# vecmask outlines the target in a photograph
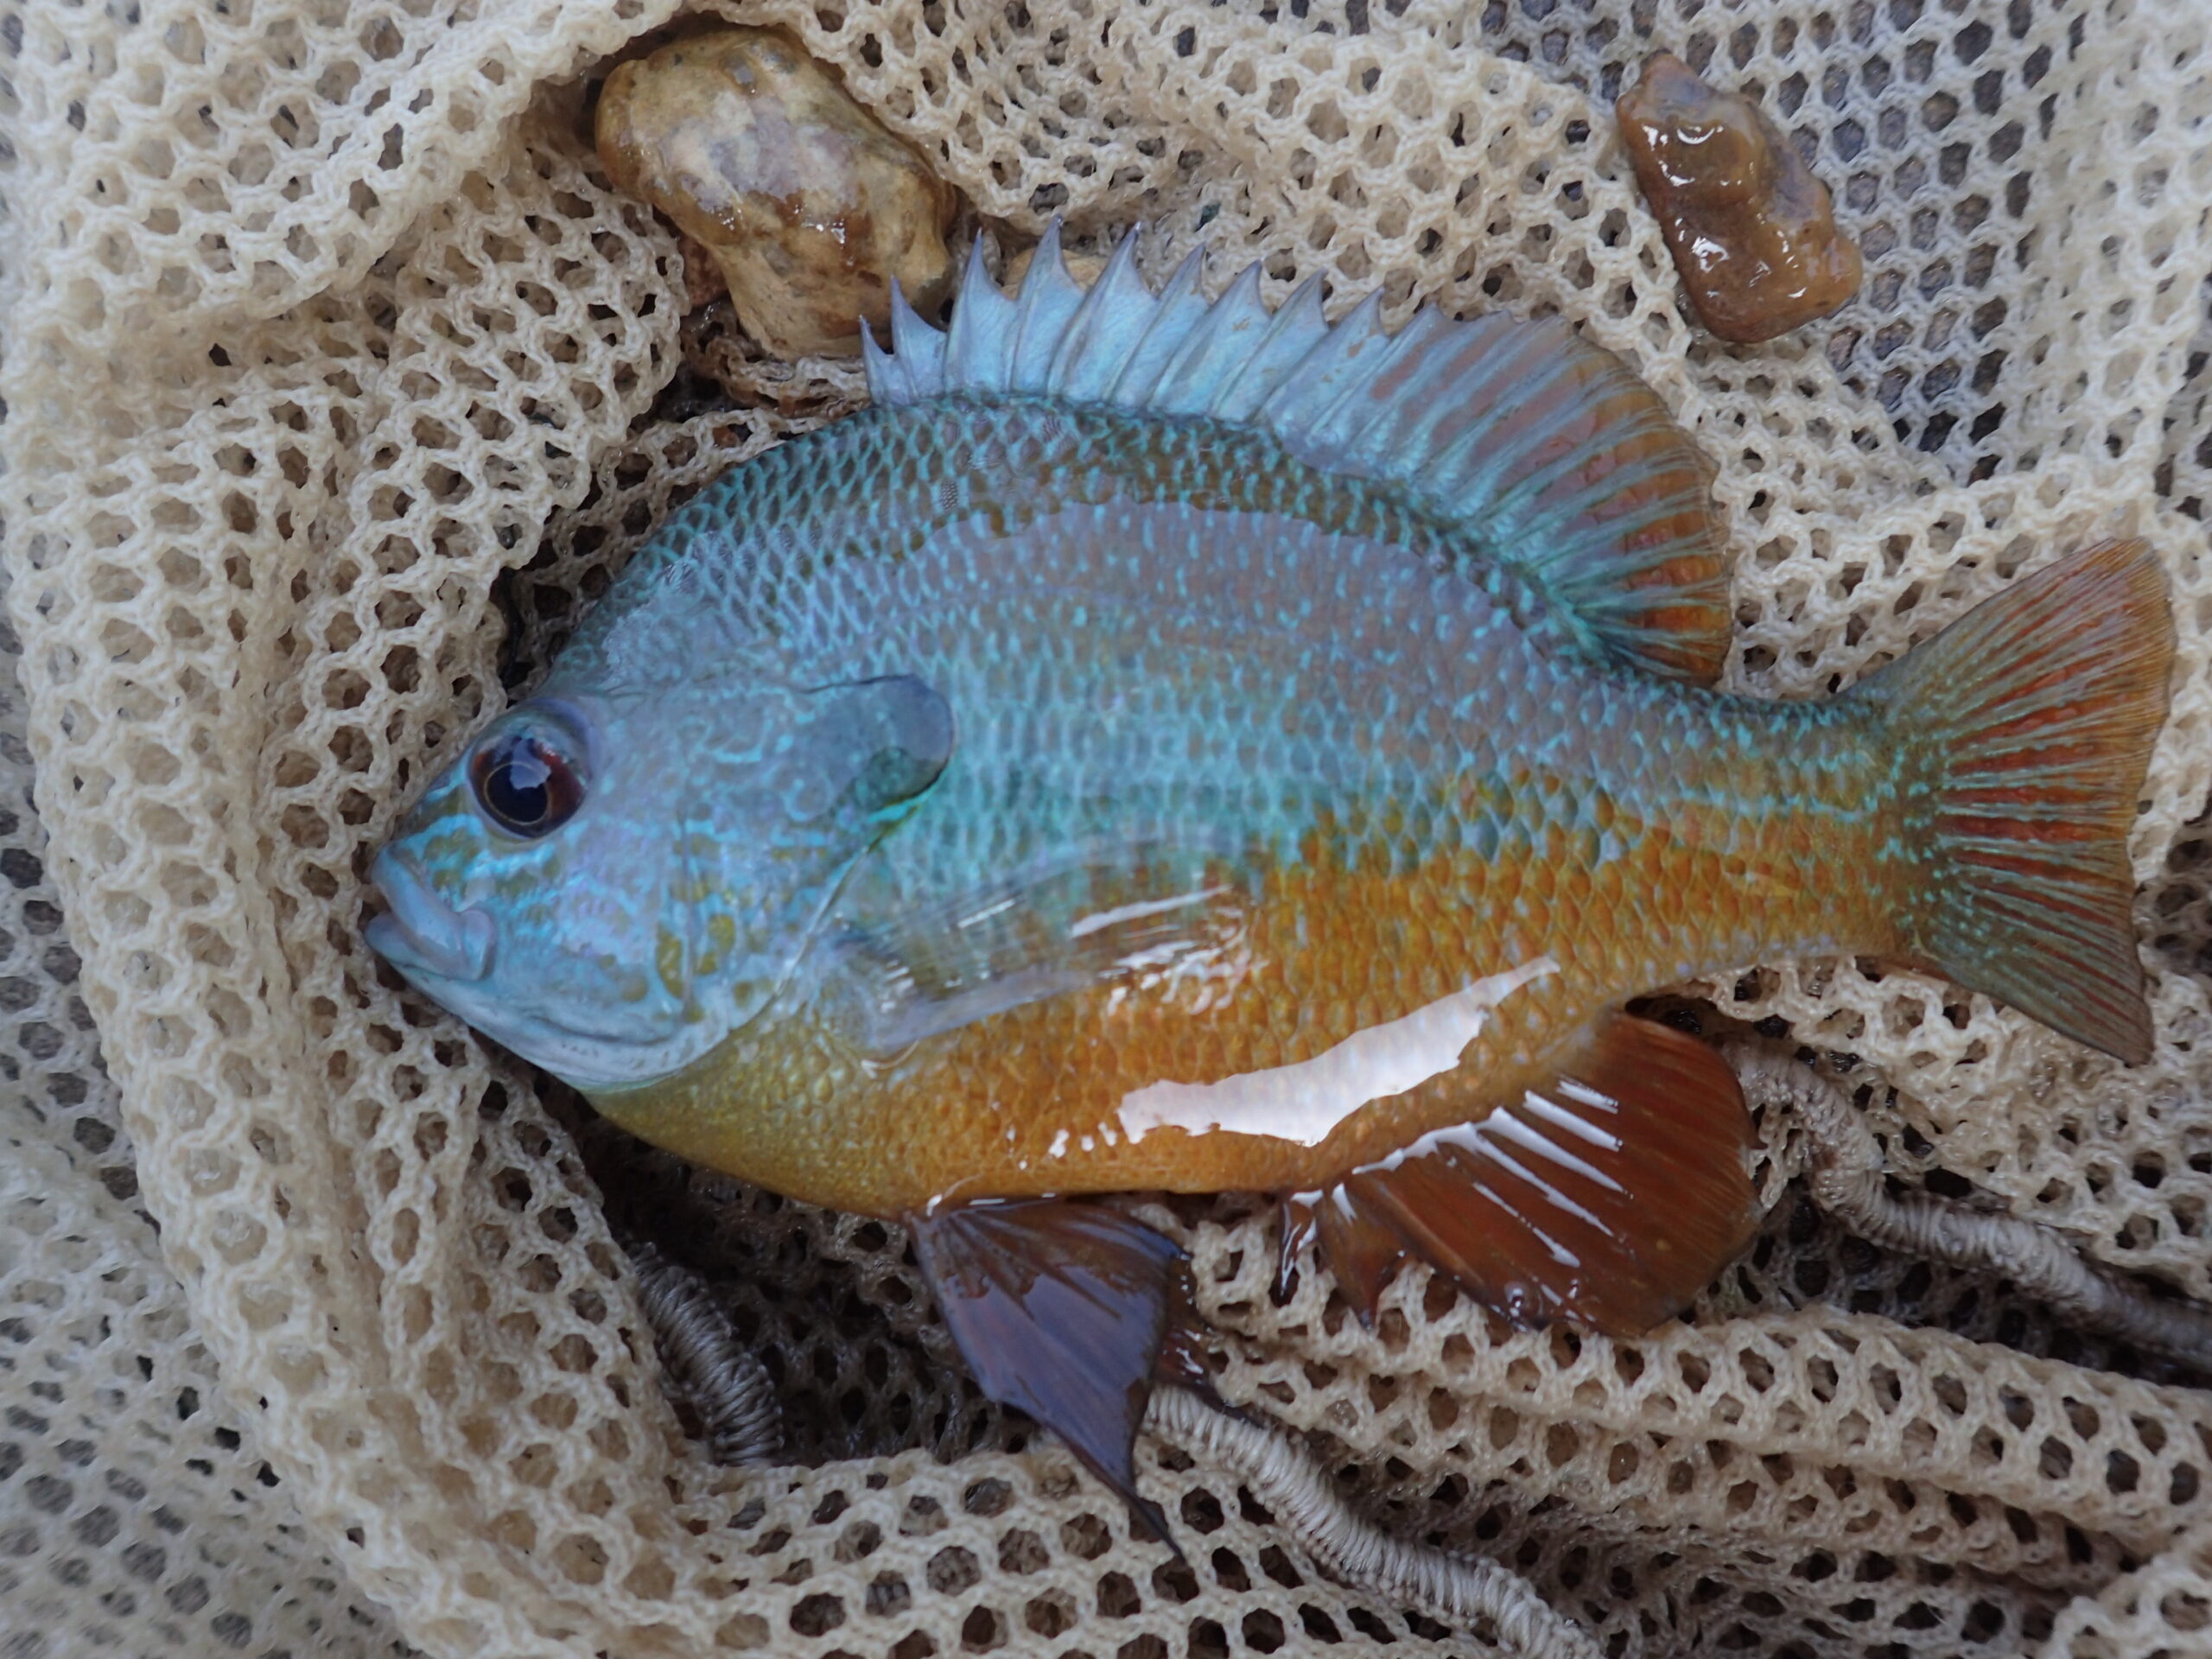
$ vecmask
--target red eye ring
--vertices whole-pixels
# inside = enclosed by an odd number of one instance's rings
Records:
[[[516,836],[531,840],[553,832],[570,819],[583,803],[586,791],[582,776],[568,757],[541,733],[512,729],[483,742],[471,757],[467,773],[477,805],[495,824]]]

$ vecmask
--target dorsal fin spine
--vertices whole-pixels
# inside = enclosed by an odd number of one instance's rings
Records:
[[[1016,302],[1017,324],[1009,358],[1009,389],[1045,388],[1067,326],[1081,306],[1085,293],[1068,272],[1060,252],[1060,224],[1055,219],[1035,250]]]
[[[1340,395],[1332,401],[1326,423],[1314,423],[1303,429],[1325,443],[1332,436],[1337,448],[1353,465],[1374,467],[1381,458],[1366,454],[1370,440],[1379,448],[1383,436],[1363,401],[1375,379],[1389,372],[1403,355],[1418,346],[1414,335],[1422,319],[1418,316],[1396,335],[1389,338],[1363,374],[1352,373]]]
[[[988,277],[981,237],[973,243],[953,317],[943,369],[944,386],[995,390],[1004,385],[1003,367],[1007,321],[1014,306]]]
[[[1325,432],[1390,348],[1390,339],[1380,327],[1381,290],[1371,292],[1318,344],[1297,374],[1286,376],[1254,417],[1274,428],[1299,418],[1317,434]]]
[[[891,321],[893,364],[903,368],[902,378],[910,394],[926,378],[941,378],[945,337],[924,321],[908,302],[899,283],[894,277],[891,291]]]
[[[903,369],[875,342],[872,331],[863,321],[860,332],[861,355],[873,398],[880,403],[906,402],[911,394]]]
[[[1070,323],[1049,376],[1051,389],[1076,401],[1099,401],[1109,389],[1121,364],[1112,360],[1114,314],[1133,299],[1150,302],[1135,266],[1136,232],[1132,229],[1116,246],[1103,272],[1086,294]]]
[[[1145,407],[1181,339],[1206,304],[1198,290],[1203,267],[1202,254],[1195,249],[1185,257],[1154,302],[1155,308],[1150,324],[1133,348],[1128,361],[1109,391],[1109,401],[1124,407]]]
[[[1274,314],[1245,362],[1234,371],[1211,400],[1209,411],[1226,420],[1250,419],[1276,385],[1288,380],[1298,365],[1315,351],[1328,332],[1320,299],[1320,280],[1318,276],[1308,279]]]
[[[1260,299],[1260,270],[1256,264],[1248,267],[1192,327],[1180,351],[1170,361],[1155,388],[1154,399],[1175,413],[1203,414],[1211,404],[1214,385],[1211,377],[1220,373],[1223,364],[1237,360],[1231,341],[1267,316]]]

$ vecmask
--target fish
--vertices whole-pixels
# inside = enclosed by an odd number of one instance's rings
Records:
[[[1011,296],[972,253],[945,329],[897,304],[887,351],[865,338],[870,407],[732,469],[656,528],[530,694],[467,742],[375,855],[368,944],[417,989],[652,1144],[800,1200],[904,1223],[955,1341],[987,1395],[1037,1416],[1166,1536],[1135,1483],[1134,1440],[1155,1378],[1187,1362],[1188,1262],[1125,1195],[1249,1192],[1279,1201],[1284,1269],[1312,1258],[1368,1321],[1394,1274],[1425,1264],[1510,1319],[1635,1336],[1681,1313],[1751,1237],[1752,1128],[1733,1072],[1696,1037],[1624,1010],[1641,993],[1754,963],[1847,951],[1942,975],[2127,1064],[2152,1049],[2125,841],[2169,697],[2175,632],[2162,565],[2140,541],[2102,541],[2021,575],[1931,639],[1823,700],[1765,700],[1718,690],[1732,635],[1726,536],[1705,455],[1631,369],[1560,320],[1421,310],[1393,332],[1372,296],[1332,324],[1315,282],[1270,311],[1254,267],[1210,302],[1195,253],[1156,292],[1139,274],[1133,232],[1086,291],[1065,270],[1056,226]]]

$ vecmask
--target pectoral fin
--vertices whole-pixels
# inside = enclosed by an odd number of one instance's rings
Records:
[[[848,894],[849,921],[823,954],[826,1007],[845,1039],[863,1052],[880,1054],[1024,1005],[1117,982],[1233,973],[1246,903],[1242,866],[1197,836],[1107,847],[1082,847],[1007,871],[980,887],[930,902],[877,908],[864,890]]]
[[[1090,1470],[1121,1494],[1154,1535],[1171,1542],[1165,1518],[1135,1487],[1134,1440],[1145,1412],[1185,1258],[1172,1241],[1123,1215],[1096,1205],[1054,1199],[971,1204],[910,1220],[918,1257],[956,1342],[987,1396],[1027,1412],[1060,1435]]]
[[[1616,1015],[1601,1021],[1548,1077],[1478,1121],[1427,1135],[1391,1157],[1353,1171],[1331,1189],[1300,1198],[1284,1232],[1287,1250],[1313,1237],[1362,1319],[1370,1319],[1388,1274],[1405,1257],[1423,1259],[1520,1324],[1560,1319],[1617,1336],[1639,1335],[1681,1309],[1745,1246],[1758,1219],[1745,1159],[1751,1128],[1737,1078],[1719,1056],[1697,1040],[1654,1023]]]

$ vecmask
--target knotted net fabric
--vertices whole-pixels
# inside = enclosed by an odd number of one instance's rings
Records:
[[[1058,1451],[961,1382],[895,1230],[789,1205],[645,1152],[379,973],[359,942],[363,861],[422,784],[528,674],[675,495],[853,401],[849,373],[741,364],[736,408],[664,395],[688,352],[681,255],[667,227],[610,191],[582,134],[595,67],[671,16],[671,0],[6,1],[0,7],[9,690],[0,759],[0,1633],[13,1653],[788,1654],[1464,1652],[1490,1642],[1325,1580],[1249,1491],[1155,1440],[1139,1461],[1188,1551],[1175,1561]],[[1903,1178],[1963,1179],[2108,1262],[2210,1297],[2212,613],[2212,16],[2149,0],[1628,0],[1154,4],[775,0],[721,15],[789,28],[1016,247],[1058,213],[1093,246],[1144,218],[1156,275],[1205,232],[1218,279],[1259,257],[1274,296],[1319,272],[1331,301],[1561,312],[1638,367],[1713,458],[1736,559],[1736,689],[1822,696],[1914,644],[2037,561],[2104,534],[2145,537],[2172,573],[2181,662],[2133,845],[2158,1050],[2126,1071],[1947,985],[1845,959],[1767,966],[1692,991],[1724,1016],[1838,1056]],[[1786,1185],[1802,1158],[1787,1122],[1766,1122],[1761,1184],[1777,1207],[1754,1250],[1681,1321],[1636,1343],[1508,1330],[1423,1274],[1401,1281],[1370,1338],[1317,1274],[1277,1301],[1266,1217],[1231,1200],[1163,1216],[1193,1248],[1205,1313],[1227,1336],[1223,1393],[1300,1433],[1355,1507],[1393,1530],[1503,1560],[1615,1654],[2188,1650],[2212,1615],[2212,1401],[2184,1374],[2065,1331],[1999,1282],[1888,1256],[1841,1237]],[[1867,258],[1864,293],[1836,317],[1764,347],[1725,348],[1694,331],[1610,116],[1622,78],[1659,48],[1762,98],[1827,181]],[[620,1237],[642,1230],[711,1278],[779,1384],[790,1452],[768,1470],[713,1466],[667,1397]]]

